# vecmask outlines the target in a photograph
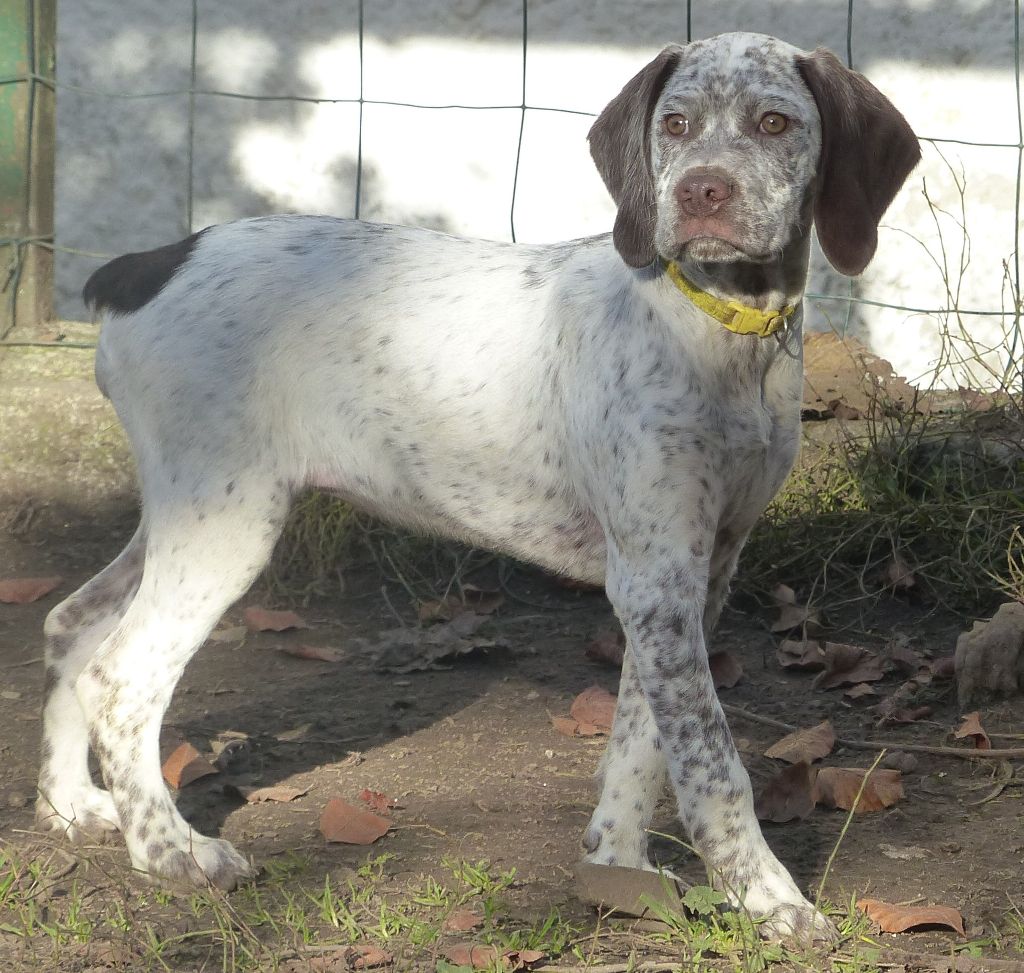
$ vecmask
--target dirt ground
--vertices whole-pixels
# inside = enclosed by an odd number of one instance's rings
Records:
[[[563,917],[586,929],[595,915],[574,897],[572,870],[595,798],[594,776],[602,741],[569,738],[554,731],[550,717],[567,713],[574,696],[593,683],[615,691],[617,672],[584,654],[588,639],[613,621],[603,594],[568,591],[536,571],[517,567],[506,580],[505,603],[480,632],[502,645],[431,671],[395,675],[376,671],[366,647],[385,630],[416,623],[408,594],[363,557],[345,575],[345,593],[300,607],[310,631],[250,634],[234,641],[206,644],[186,672],[169,711],[167,738],[189,739],[203,753],[227,730],[248,735],[249,746],[230,770],[182,788],[178,805],[201,832],[224,835],[262,864],[295,852],[312,858],[310,884],[323,886],[323,876],[387,851],[389,882],[432,872],[443,859],[486,860],[518,874],[508,896],[511,913],[527,922],[557,908]],[[0,606],[0,846],[29,850],[40,727],[42,623],[47,611],[116,554],[135,526],[131,474],[117,422],[91,382],[89,351],[0,350],[0,577],[61,575],[59,589],[34,604]],[[969,940],[999,938],[980,952],[1022,945],[1009,934],[1008,918],[1024,908],[1024,788],[1009,786],[987,801],[999,764],[918,755],[904,773],[905,797],[889,809],[855,817],[828,876],[825,897],[841,907],[862,896],[903,903],[951,905],[963,911]],[[933,714],[912,725],[878,728],[875,705],[906,678],[889,672],[866,702],[811,688],[812,676],[783,670],[774,657],[778,639],[767,630],[771,612],[743,598],[741,577],[736,605],[725,612],[715,646],[740,658],[745,675],[734,688],[721,690],[722,701],[802,728],[829,718],[840,738],[960,746],[949,733],[959,723],[953,682],[935,682],[923,695]],[[900,634],[925,658],[948,655],[967,620],[892,599],[855,618],[834,617],[829,637],[878,649]],[[847,816],[818,807],[805,820],[764,827],[768,841],[805,890],[815,891]],[[318,826],[321,809],[335,795],[353,801],[364,787],[398,799],[393,830],[370,848],[325,843]],[[782,732],[741,718],[730,721],[757,789],[782,766],[760,755]],[[1021,746],[1024,717],[1019,699],[982,710],[982,720],[997,747]],[[295,803],[249,805],[224,790],[231,783],[288,784],[308,789]],[[705,882],[701,863],[661,837],[653,842],[658,856],[691,882]],[[939,954],[965,940],[933,930],[880,940]],[[333,647],[345,655],[342,664],[289,657],[278,649],[297,642]],[[826,763],[865,768],[875,756],[871,751],[838,748]],[[656,830],[679,834],[667,798],[655,819]],[[242,606],[267,601],[257,590],[230,612],[223,625],[239,625]],[[494,586],[493,569],[467,581]]]

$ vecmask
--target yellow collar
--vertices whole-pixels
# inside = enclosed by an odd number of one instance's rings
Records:
[[[729,330],[738,334],[755,334],[761,337],[767,337],[782,329],[796,309],[796,305],[787,305],[778,310],[765,311],[733,301],[725,301],[697,287],[684,276],[675,262],[666,262],[667,273],[679,290],[699,308],[722,324]]]

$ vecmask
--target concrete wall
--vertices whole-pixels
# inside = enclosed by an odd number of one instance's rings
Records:
[[[57,245],[107,255],[169,242],[187,233],[187,192],[192,179],[193,228],[241,216],[280,211],[354,214],[359,106],[244,100],[201,94],[195,100],[194,152],[188,156],[191,0],[61,0],[58,11]],[[1014,87],[1013,0],[854,0],[853,63],[896,102],[921,137],[958,141],[925,144],[925,160],[886,217],[878,257],[853,287],[815,257],[814,291],[927,309],[947,305],[946,275],[962,308],[995,310],[1009,301],[1003,262],[1013,265],[1019,152],[1016,148],[979,148],[960,142],[1018,143],[1020,121]],[[521,112],[517,109],[436,111],[368,104],[364,107],[361,216],[502,239],[510,237],[510,208]],[[426,104],[519,105],[522,95],[522,12],[519,0],[365,0],[364,97]],[[256,94],[356,99],[359,95],[358,6],[354,0],[199,0],[197,88]],[[686,39],[686,4],[677,0],[530,0],[526,92],[528,105],[597,113],[631,75],[668,41]],[[590,116],[532,109],[526,114],[514,218],[518,240],[541,243],[610,229],[613,208],[588,156],[585,138]],[[692,0],[693,37],[737,29],[771,32],[807,49],[824,44],[845,57],[847,0]],[[812,328],[836,327],[861,336],[911,378],[927,373],[940,352],[941,317],[832,301],[815,301],[809,315]],[[99,258],[61,253],[57,265],[58,309],[66,317],[82,317],[79,288]],[[1003,318],[965,318],[978,344],[999,346]],[[971,256],[963,264],[960,180]],[[105,97],[95,93],[166,93],[150,98]],[[945,381],[964,380],[947,370]]]

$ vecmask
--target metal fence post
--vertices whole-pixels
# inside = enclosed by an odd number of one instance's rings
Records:
[[[55,123],[55,94],[52,82],[55,71],[56,0],[0,0],[0,244],[0,282],[2,286],[0,313],[0,339],[17,327],[26,332],[40,332],[52,317],[53,295],[52,271]]]

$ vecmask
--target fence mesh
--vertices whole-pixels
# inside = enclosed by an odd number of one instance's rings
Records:
[[[529,1],[521,0],[522,50],[521,98],[518,103],[484,105],[440,104],[365,98],[364,78],[365,0],[358,1],[359,88],[357,97],[314,97],[287,93],[258,95],[237,91],[198,86],[197,54],[200,31],[200,0],[191,0],[190,84],[188,88],[130,92],[101,90],[62,83],[40,72],[33,59],[28,72],[19,76],[0,78],[0,86],[29,85],[29,109],[39,85],[55,91],[70,90],[98,98],[119,99],[188,98],[188,122],[184,224],[193,227],[195,171],[196,105],[199,98],[240,99],[250,101],[288,101],[297,103],[358,105],[359,118],[353,210],[357,219],[364,208],[363,113],[367,105],[393,106],[427,111],[459,108],[480,111],[515,109],[520,115],[514,172],[509,192],[509,236],[516,241],[516,206],[527,113],[560,113],[593,117],[592,113],[557,106],[527,103],[527,81],[529,38]],[[1014,30],[1013,39],[1017,142],[989,142],[958,139],[929,133],[919,134],[921,141],[935,146],[952,145],[1004,150],[1015,155],[1014,244],[1008,272],[1018,302],[1021,294],[1020,231],[1022,173],[1024,169],[1024,120],[1022,116],[1021,77],[1020,0],[1013,0]],[[48,344],[44,342],[4,341],[14,328],[14,295],[27,248],[34,247],[100,258],[117,256],[59,246],[52,236],[0,237],[0,246],[7,251],[4,290],[11,307],[7,335],[0,335],[2,344]],[[1007,308],[964,308],[950,305],[914,306],[876,301],[853,294],[852,284],[848,295],[808,293],[807,298],[850,306],[857,304],[912,313],[974,317],[1007,317]],[[856,68],[855,41],[858,16],[856,0],[847,0],[845,58],[849,67]],[[692,40],[693,0],[687,0],[685,9],[686,41]],[[1015,334],[1009,356],[1017,355],[1019,334]],[[29,138],[26,165],[31,165],[33,146]],[[91,347],[88,343],[64,343],[65,347]],[[34,38],[29,38],[29,51],[35,50]]]

